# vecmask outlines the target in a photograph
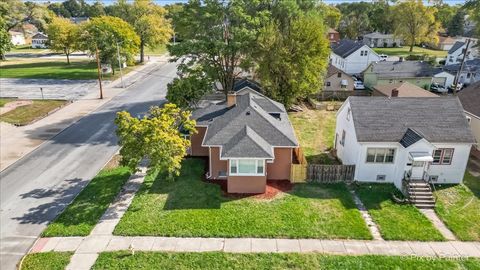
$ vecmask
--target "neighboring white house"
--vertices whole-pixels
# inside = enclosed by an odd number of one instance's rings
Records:
[[[363,43],[368,46],[373,48],[376,47],[398,47],[402,46],[403,42],[404,41],[400,38],[395,38],[393,34],[384,34],[377,32],[372,32],[374,33],[370,33],[363,36]]]
[[[466,46],[466,42],[462,41],[457,41],[448,52],[447,58],[445,62],[445,66],[461,63],[462,60],[465,52]],[[471,40],[466,56],[465,60],[471,60],[477,57],[478,57],[478,52],[477,48],[474,48],[475,45],[477,41],[478,40],[472,39]]]
[[[461,71],[459,75],[458,81],[461,83],[469,85],[470,84],[480,81],[480,58],[474,58],[476,59],[465,61],[465,62]],[[457,74],[460,68],[461,64],[455,64],[453,65],[448,65],[443,67],[444,70],[447,71],[452,74]]]
[[[443,98],[435,97],[365,97],[351,96],[344,103],[337,113],[335,147],[339,159],[346,165],[356,165],[354,180],[365,182],[387,182],[394,183],[397,188],[402,189],[402,180],[406,178],[414,180],[429,180],[436,183],[460,183],[463,178],[469,156],[470,150],[475,141],[458,97],[447,97]]]
[[[350,40],[341,40],[336,44],[332,44],[332,51],[330,57],[330,62],[332,65],[348,74],[359,74],[365,70],[369,65],[370,63],[379,61],[381,60],[378,54],[374,52],[371,48],[363,44],[363,43]]]
[[[47,48],[46,43],[48,39],[48,37],[47,35],[40,32],[39,32],[33,36],[32,39],[32,48]]]
[[[454,83],[455,73],[444,70],[439,70],[433,75],[432,82],[440,83],[439,84],[444,86],[447,87],[451,86]]]
[[[469,86],[458,93],[458,96],[461,102],[471,128],[474,135],[477,143],[474,147],[480,152],[480,81]]]
[[[25,37],[23,33],[14,31],[9,31],[9,33],[11,37],[11,43],[16,46],[18,45],[22,45],[26,44],[25,39]]]

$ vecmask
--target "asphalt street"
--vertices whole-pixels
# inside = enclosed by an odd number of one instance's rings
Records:
[[[100,108],[83,118],[0,173],[0,264],[2,270],[14,269],[22,257],[30,248],[47,224],[55,218],[88,183],[119,149],[115,132],[114,120],[116,112],[123,110],[129,111],[132,115],[141,116],[147,111],[150,106],[163,104],[166,93],[166,86],[176,74],[176,67],[174,63],[159,63],[158,67]]]

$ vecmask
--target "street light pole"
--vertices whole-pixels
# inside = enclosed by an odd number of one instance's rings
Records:
[[[120,71],[121,79],[122,88],[126,88],[125,87],[123,79],[123,74],[121,64],[120,55],[119,48],[119,44],[120,43],[116,42],[117,48],[117,55],[119,66]]]
[[[95,45],[96,47],[96,53],[97,69],[99,85],[100,95],[100,99],[103,99],[103,94],[102,83],[101,79],[100,66],[99,53],[97,45]]]

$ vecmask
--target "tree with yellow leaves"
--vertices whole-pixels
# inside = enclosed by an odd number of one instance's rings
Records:
[[[67,64],[70,64],[70,60],[69,58],[70,54],[76,50],[78,46],[79,32],[79,27],[68,19],[59,17],[54,17],[52,21],[48,26],[47,31],[49,42],[49,48],[54,51],[61,52],[65,54],[67,58]]]
[[[171,177],[178,176],[181,168],[181,162],[186,153],[187,149],[190,145],[190,141],[184,136],[196,133],[194,120],[190,119],[191,115],[189,111],[183,111],[173,104],[169,103],[162,108],[158,107],[152,107],[149,112],[149,115],[140,119],[131,116],[129,112],[123,111],[118,113],[114,123],[118,126],[116,133],[119,138],[119,143],[122,147],[120,153],[122,157],[121,164],[135,170],[141,160],[145,158],[149,160],[149,170],[159,170],[166,173]]]

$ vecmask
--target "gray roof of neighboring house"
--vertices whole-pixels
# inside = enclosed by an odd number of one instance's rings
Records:
[[[371,38],[377,38],[392,39],[394,38],[393,34],[385,34],[378,32],[371,32],[373,33],[366,34],[362,37],[366,38],[364,37]]]
[[[458,97],[460,100],[465,111],[477,116],[478,117],[480,117],[480,81],[477,82],[472,84],[467,87],[458,93]]]
[[[245,88],[246,87],[248,87],[260,93],[264,92],[263,91],[260,85],[256,81],[245,78],[241,78],[243,79],[239,79],[234,82],[233,91],[237,92]]]
[[[431,67],[429,63],[421,61],[395,61],[397,62],[389,61],[384,61],[380,62],[372,63],[371,66],[364,72],[371,72],[377,74],[377,78],[401,78],[424,77],[432,77],[436,70],[432,67]]]
[[[247,91],[236,96],[236,105],[228,108],[225,102],[197,109],[192,114],[192,118],[196,120],[198,125],[204,125],[208,126],[203,145],[222,146],[222,157],[241,157],[272,158],[273,154],[270,149],[275,146],[293,147],[298,145],[293,128],[288,118],[288,115],[284,107],[278,103],[258,93]]]
[[[335,44],[332,44],[331,48],[334,53],[343,58],[347,57],[365,45],[362,43],[351,40],[344,39]]]
[[[48,36],[46,34],[39,32],[35,34],[32,38],[33,39],[48,39]]]
[[[414,139],[411,133],[407,135],[408,129],[410,129],[426,140],[433,143],[451,142],[466,143],[474,143],[475,141],[462,108],[460,101],[457,97],[426,97],[422,98],[402,97],[393,98],[381,97],[366,97],[352,96],[348,98],[350,104],[358,142],[396,142],[407,141]]]
[[[448,54],[454,53],[456,51],[463,46],[464,46],[465,43],[460,41],[456,41],[458,42],[455,42],[451,49],[448,52]]]

